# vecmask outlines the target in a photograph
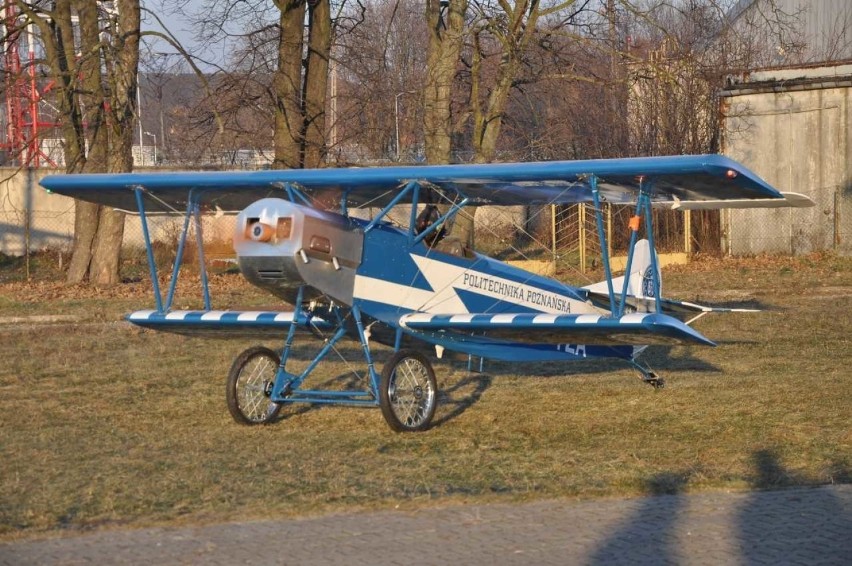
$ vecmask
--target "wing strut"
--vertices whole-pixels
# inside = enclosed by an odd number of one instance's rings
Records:
[[[308,199],[300,189],[290,182],[276,182],[271,185],[286,192],[291,203],[298,203],[300,201],[306,206],[311,207],[312,205]]]
[[[202,224],[200,216],[200,200],[204,191],[198,191],[190,189],[188,197],[183,227],[180,236],[168,291],[165,302],[159,285],[157,266],[155,262],[144,201],[145,187],[138,185],[133,188],[135,194],[145,245],[150,274],[158,313],[164,313],[170,311],[173,303],[186,243],[190,222],[195,227],[202,292],[205,310],[211,310],[211,301],[209,287],[209,282],[204,254]]]
[[[134,190],[142,228],[150,274],[155,297],[156,306],[159,313],[164,312],[161,292],[159,286],[157,270],[154,258],[152,245],[145,211],[143,195],[144,189],[140,186],[136,186]]]
[[[659,274],[657,256],[654,237],[653,220],[651,198],[653,191],[653,184],[643,178],[640,182],[640,194],[639,201],[644,203],[644,207],[647,237],[650,249],[651,275],[653,290],[651,294],[654,298],[655,308],[656,313],[661,314],[661,304]],[[626,283],[629,279],[629,271],[625,279]],[[626,293],[621,297],[626,301]]]
[[[661,313],[661,305],[659,299],[659,291],[660,287],[656,252],[654,241],[653,219],[651,203],[651,197],[653,193],[653,183],[644,176],[639,179],[640,190],[636,205],[635,214],[630,223],[631,230],[629,243],[624,282],[618,307],[617,316],[623,316],[627,301],[629,280],[639,231],[644,213],[646,234],[651,251],[651,276],[653,288],[652,293],[645,293],[654,297],[656,313]],[[601,242],[604,247],[605,242]]]
[[[375,228],[391,210],[395,206],[401,202],[411,191],[414,191],[414,201],[413,209],[416,209],[416,201],[420,186],[416,181],[409,181],[404,187],[390,202],[390,203],[381,210],[364,229],[364,234]],[[412,211],[412,215],[414,215],[415,211]]]
[[[651,277],[653,289],[648,295],[654,297],[655,311],[661,313],[661,304],[659,294],[660,285],[656,252],[654,241],[653,216],[652,211],[653,181],[643,176],[639,180],[640,189],[635,210],[635,214],[630,224],[630,236],[626,266],[626,274],[630,273],[642,218],[644,216],[646,233],[651,251]],[[603,214],[597,176],[593,174],[585,176],[591,190],[599,241],[601,245],[602,257],[609,298],[610,308],[613,317],[623,317],[627,303],[629,275],[625,277],[621,297],[617,300],[613,286],[612,269],[604,227]]]
[[[606,236],[604,228],[603,215],[600,199],[600,195],[597,182],[598,180],[595,175],[590,175],[588,179],[592,193],[594,206],[597,230],[602,252],[602,256],[608,290],[611,313],[614,317],[617,312],[613,286],[611,266]]]

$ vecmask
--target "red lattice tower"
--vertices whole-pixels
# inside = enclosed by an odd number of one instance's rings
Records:
[[[10,158],[22,166],[38,167],[43,164],[53,167],[57,165],[42,151],[39,136],[40,130],[55,128],[57,123],[40,121],[39,106],[42,94],[38,91],[34,42],[31,29],[28,36],[27,57],[28,65],[24,66],[21,59],[21,45],[25,37],[24,24],[17,7],[13,2],[5,2],[2,7],[4,32],[3,37],[3,55],[5,82],[5,96],[6,118],[5,138],[0,146],[7,151]]]

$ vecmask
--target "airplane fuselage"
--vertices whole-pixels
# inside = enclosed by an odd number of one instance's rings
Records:
[[[239,215],[235,235],[235,246],[242,271],[249,281],[293,304],[300,285],[309,288],[308,299],[327,299],[348,307],[357,306],[364,315],[387,326],[384,330],[373,326],[373,337],[382,342],[391,342],[402,316],[413,313],[461,316],[474,314],[498,317],[522,314],[605,314],[589,301],[584,290],[509,265],[477,253],[465,252],[460,245],[442,246],[446,251],[414,241],[413,234],[387,222],[376,224],[326,211],[321,211],[280,199],[263,199],[252,204]],[[632,354],[632,348],[613,346],[584,346],[576,344],[542,343],[540,334],[533,343],[516,338],[506,341],[480,333],[418,332],[407,330],[407,334],[434,345],[452,350],[507,359],[558,359],[598,355],[624,357]]]

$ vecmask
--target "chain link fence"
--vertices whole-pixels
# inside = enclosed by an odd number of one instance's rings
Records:
[[[593,204],[552,206],[552,226],[551,239],[553,256],[558,264],[568,268],[576,269],[583,273],[597,270],[602,264],[602,251]],[[654,208],[655,245],[658,252],[666,254],[691,254],[696,252],[718,254],[721,250],[720,233],[720,216],[718,211],[677,211]],[[635,206],[606,204],[602,204],[603,229],[610,257],[615,258],[614,265],[619,265],[619,257],[626,256],[629,245],[630,232],[629,223],[635,212]],[[640,234],[644,236],[644,225]]]
[[[217,267],[226,267],[235,261],[235,254],[232,244],[237,215],[201,215],[201,230],[204,258],[207,265]],[[184,218],[172,216],[148,216],[148,228],[155,262],[159,271],[171,268],[175,260],[181,235],[184,227]],[[122,271],[127,272],[142,268],[147,269],[147,257],[140,217],[127,214],[121,255]],[[183,254],[182,265],[198,265],[198,240],[194,222],[190,222]]]
[[[10,257],[48,256],[61,270],[69,258],[73,243],[75,207],[74,199],[47,193],[37,183],[49,171],[5,169],[0,172],[0,255]],[[202,219],[202,233],[205,258],[208,264],[229,263],[234,257],[232,244],[236,215],[204,215]],[[160,269],[170,269],[174,261],[183,224],[182,217],[151,215],[148,219],[149,231],[156,263]],[[141,270],[147,271],[147,258],[141,224],[138,216],[129,214],[125,218],[125,226],[121,253],[122,275],[133,278]],[[198,252],[195,230],[191,223],[182,263],[189,265],[197,262]]]
[[[830,185],[808,190],[807,195],[817,203],[814,207],[804,208],[754,209],[742,210],[724,210],[722,216],[722,236],[723,250],[730,255],[748,255],[760,253],[775,253],[797,255],[826,250],[833,250],[844,255],[852,254],[852,188],[839,185]]]

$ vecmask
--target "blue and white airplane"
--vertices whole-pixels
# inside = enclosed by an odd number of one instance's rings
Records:
[[[132,313],[126,319],[142,327],[188,334],[238,336],[276,335],[285,339],[280,352],[256,345],[239,355],[229,373],[226,396],[230,412],[238,423],[256,424],[274,421],[284,403],[306,402],[380,407],[389,426],[398,432],[428,429],[437,403],[437,385],[430,357],[450,351],[486,359],[522,362],[617,358],[634,366],[647,383],[659,388],[664,381],[636,359],[647,344],[715,344],[682,320],[720,309],[663,299],[653,237],[652,206],[684,209],[813,206],[811,199],[794,193],[782,194],[740,164],[716,155],[556,162],[341,169],[46,176],[40,183],[49,191],[139,214],[146,240],[156,308]],[[593,202],[607,279],[596,285],[576,287],[519,269],[469,250],[447,233],[455,216],[467,205],[539,205]],[[214,211],[239,212],[233,242],[242,273],[249,281],[294,306],[290,311],[225,311],[212,309],[203,254],[200,214]],[[340,340],[348,334],[360,342],[368,378],[362,391],[310,390],[303,384]],[[161,294],[146,218],[153,213],[178,213],[186,216],[167,296]],[[602,202],[635,205],[625,275],[612,276],[600,209]],[[205,309],[193,311],[172,310],[176,283],[191,220],[196,228]],[[299,374],[286,370],[298,329],[329,333],[311,364]],[[395,352],[379,372],[374,368],[370,340],[393,346]],[[398,205],[409,205],[408,226],[391,223],[388,214]],[[360,207],[379,210],[370,220],[358,219],[349,212]]]

